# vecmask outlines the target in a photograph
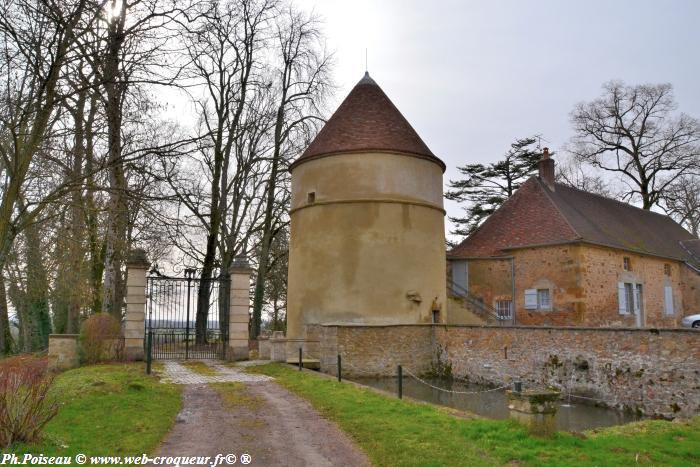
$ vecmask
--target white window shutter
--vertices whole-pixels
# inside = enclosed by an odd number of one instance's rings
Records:
[[[674,315],[673,298],[673,291],[671,286],[665,286],[664,291],[665,314],[670,315]]]
[[[525,292],[525,309],[537,309],[537,289],[526,289]]]
[[[624,282],[618,282],[618,292],[619,314],[627,314],[627,310],[626,295],[625,286]]]

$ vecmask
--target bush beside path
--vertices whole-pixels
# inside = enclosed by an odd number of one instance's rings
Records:
[[[73,456],[79,453],[91,455],[132,456],[152,452],[174,424],[181,407],[181,387],[169,384],[161,384],[157,378],[145,375],[143,364],[103,364],[83,367],[65,372],[58,375],[50,392],[50,397],[55,397],[59,404],[58,415],[45,426],[41,442],[35,444],[15,446],[11,451],[19,454],[29,453],[50,456]]]

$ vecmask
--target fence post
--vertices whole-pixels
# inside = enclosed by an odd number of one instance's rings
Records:
[[[127,290],[126,299],[126,312],[124,320],[124,355],[127,360],[144,360],[144,345],[146,301],[146,288],[147,282],[146,273],[150,265],[144,249],[135,249],[130,252],[126,263],[127,273],[126,286]]]
[[[147,339],[147,356],[146,354],[147,361],[146,359],[147,365],[147,374],[151,375],[152,357],[153,334],[153,332],[151,329],[149,329]]]
[[[298,360],[299,371],[302,371],[303,364],[302,361],[302,347],[299,347],[299,362]]]
[[[338,382],[341,382],[342,380],[342,371],[341,360],[341,356],[339,353],[337,356],[337,374]]]
[[[247,360],[249,357],[249,330],[250,286],[250,278],[252,270],[245,256],[237,256],[234,260],[229,271],[230,277],[229,288],[230,286],[229,311],[228,349],[225,353],[227,360]]]
[[[403,387],[402,383],[403,377],[402,365],[398,365],[397,371],[398,381],[398,395],[399,399],[402,399],[403,391]]]

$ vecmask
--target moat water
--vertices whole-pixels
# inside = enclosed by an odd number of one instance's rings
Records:
[[[403,385],[403,395],[431,403],[441,405],[476,414],[484,417],[498,419],[505,419],[509,417],[508,405],[505,390],[501,390],[468,395],[448,393],[425,385],[409,377],[404,376]],[[572,398],[570,402],[565,399],[561,403],[556,415],[557,428],[562,431],[579,432],[596,428],[624,424],[641,419],[634,414],[613,409],[586,404]],[[482,391],[490,388],[481,385],[438,379],[427,379],[426,381],[435,386],[454,391]],[[351,378],[355,382],[390,392],[397,393],[397,378]]]

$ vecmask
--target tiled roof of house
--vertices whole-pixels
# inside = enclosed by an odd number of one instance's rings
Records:
[[[458,246],[448,253],[453,258],[466,257],[501,256],[511,249],[532,246],[580,241],[658,256],[686,261],[692,260],[689,250],[700,253],[700,241],[669,217],[652,211],[643,210],[625,203],[556,183],[553,191],[537,177],[532,177],[498,210],[475,232]]]
[[[292,164],[291,169],[308,160],[340,153],[367,151],[392,152],[431,160],[445,170],[445,164],[435,156],[401,113],[372,78],[366,73],[341,104],[303,154]]]
[[[582,239],[589,242],[670,258],[684,259],[689,255],[679,242],[696,238],[668,216],[648,210],[644,210],[622,202],[557,183],[553,192],[542,185],[546,193]]]
[[[505,249],[521,246],[568,242],[576,240],[578,236],[563,216],[555,209],[551,201],[546,195],[537,179],[533,177],[522,185],[498,210],[488,217],[482,225],[459,245],[449,252],[447,256],[461,258],[503,256]]]

